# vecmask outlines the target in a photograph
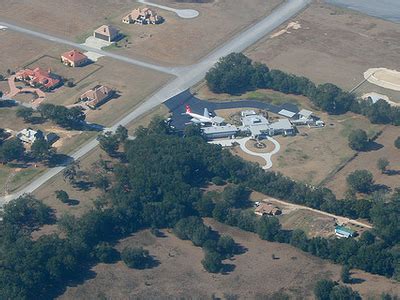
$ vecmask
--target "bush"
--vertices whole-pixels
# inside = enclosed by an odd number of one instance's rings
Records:
[[[137,269],[141,269],[148,268],[151,264],[152,259],[150,255],[148,250],[143,249],[142,247],[138,248],[132,248],[126,247],[122,250],[121,255],[121,257],[124,262],[128,267]]]
[[[349,145],[351,149],[358,151],[362,151],[366,150],[369,143],[369,140],[367,134],[364,130],[359,129],[351,132],[348,138]]]
[[[92,255],[100,262],[105,263],[111,263],[115,261],[118,257],[118,253],[109,243],[105,242],[100,243],[94,247]]]
[[[56,198],[59,200],[63,203],[69,203],[70,199],[69,195],[68,194],[68,193],[63,190],[57,190],[56,192],[55,190]]]

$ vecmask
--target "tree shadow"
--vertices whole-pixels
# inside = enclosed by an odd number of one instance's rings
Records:
[[[61,166],[65,167],[71,164],[74,160],[71,156],[64,154],[55,154],[48,163],[49,168],[50,167],[54,167]]]
[[[350,284],[360,284],[366,281],[364,280],[366,279],[358,278],[353,278],[350,280]]]
[[[81,266],[81,267],[78,271],[74,273],[74,277],[65,282],[61,282],[60,284],[56,285],[54,285],[52,291],[51,289],[47,295],[42,295],[42,299],[47,300],[54,299],[63,294],[64,294],[68,287],[76,287],[82,284],[87,280],[94,279],[97,274],[90,268],[94,265],[90,264],[86,264]]]
[[[383,146],[383,145],[378,143],[374,141],[370,141],[364,151],[365,152],[372,151],[376,151],[384,147]]]
[[[69,206],[74,206],[79,205],[80,201],[75,199],[69,199],[67,203],[65,203]]]
[[[93,183],[89,181],[81,180],[79,181],[77,181],[72,185],[76,188],[82,191],[87,191],[89,190],[93,187]]]
[[[391,176],[400,175],[400,170],[385,170],[384,173],[386,175]]]
[[[223,264],[222,267],[221,274],[223,275],[227,275],[235,270],[236,266],[233,264]]]
[[[391,188],[384,184],[374,184],[371,189],[372,192],[381,191],[387,193],[391,191]]]
[[[248,248],[242,245],[235,242],[235,248],[234,255],[241,255],[247,252],[248,250]]]

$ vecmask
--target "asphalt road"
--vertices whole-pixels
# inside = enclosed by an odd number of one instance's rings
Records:
[[[269,15],[246,30],[242,32],[220,47],[214,50],[198,63],[187,67],[175,68],[166,68],[142,62],[104,51],[96,49],[85,49],[83,50],[96,52],[103,55],[137,65],[177,75],[175,79],[171,81],[152,95],[141,105],[122,119],[118,121],[110,128],[105,130],[113,130],[120,125],[124,126],[128,124],[173,96],[186,90],[203,79],[207,71],[217,62],[219,58],[233,52],[241,52],[262,38],[306,7],[313,0],[288,0],[277,8]],[[15,194],[5,196],[0,198],[0,206],[25,193],[31,193],[64,169],[65,167],[61,166],[50,169]],[[82,49],[82,45],[77,44],[63,39],[54,37],[0,21],[0,25],[6,26],[12,30],[60,43],[71,45]],[[76,160],[81,158],[95,148],[98,144],[97,140],[93,139],[84,145],[70,156]]]

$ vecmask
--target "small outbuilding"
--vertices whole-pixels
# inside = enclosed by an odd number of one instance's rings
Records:
[[[347,227],[343,226],[336,226],[335,229],[335,235],[340,238],[347,238],[354,237],[355,233],[355,231]]]
[[[72,50],[65,53],[61,55],[61,59],[62,63],[68,66],[73,67],[77,67],[82,66],[88,63],[88,58],[86,55],[75,49]]]
[[[102,25],[102,26],[95,30],[94,33],[94,37],[99,39],[104,40],[108,42],[112,42],[118,39],[119,34],[119,30],[113,26],[109,25]]]

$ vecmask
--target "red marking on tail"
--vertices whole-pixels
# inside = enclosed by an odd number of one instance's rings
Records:
[[[192,113],[192,111],[189,105],[187,105],[185,106],[186,110],[186,113]]]

